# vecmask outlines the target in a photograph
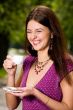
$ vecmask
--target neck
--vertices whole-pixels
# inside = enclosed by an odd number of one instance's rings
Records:
[[[46,51],[39,51],[38,54],[38,61],[41,62],[45,61],[51,57],[48,55],[48,51],[44,50]]]

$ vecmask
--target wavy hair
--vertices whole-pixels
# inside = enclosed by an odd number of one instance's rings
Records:
[[[53,11],[49,8],[45,6],[38,6],[34,8],[29,14],[26,20],[26,36],[27,36],[27,26],[30,20],[34,20],[43,25],[49,28],[49,30],[53,33],[53,37],[52,42],[50,37],[50,44],[48,44],[49,46],[48,54],[49,54],[51,58],[54,62],[56,70],[57,70],[60,77],[64,77],[67,73],[67,70],[65,62],[66,55],[65,54],[67,50],[66,41],[65,43],[64,35],[63,31],[58,20],[58,19]],[[26,51],[27,49],[32,56],[37,56],[37,51],[33,50],[31,45],[28,40],[27,37],[26,37]],[[51,50],[51,46],[52,44],[52,48]]]

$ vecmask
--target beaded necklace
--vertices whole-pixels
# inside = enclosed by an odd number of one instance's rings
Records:
[[[38,61],[37,62],[35,65],[35,69],[34,69],[36,73],[37,74],[41,72],[44,68],[46,64],[47,64],[50,59],[51,58],[47,59],[47,60],[42,62]]]

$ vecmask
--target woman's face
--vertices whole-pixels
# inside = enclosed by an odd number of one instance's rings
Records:
[[[27,28],[27,37],[30,43],[34,49],[34,50],[39,51],[43,50],[44,49],[49,48],[49,40],[51,33],[49,29],[47,29],[49,28],[41,24],[34,20],[30,20],[28,23]]]

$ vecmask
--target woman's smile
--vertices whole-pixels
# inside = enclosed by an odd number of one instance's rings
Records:
[[[33,45],[36,45],[40,44],[41,41],[39,40],[34,40],[32,41]]]
[[[50,46],[48,44],[51,32],[50,31],[48,28],[49,27],[46,27],[37,22],[33,20],[32,20],[28,23],[27,28],[27,37],[31,45],[32,45],[35,50],[39,51],[44,49],[44,48],[48,49],[46,48]],[[33,24],[34,24],[34,25],[33,26]]]

